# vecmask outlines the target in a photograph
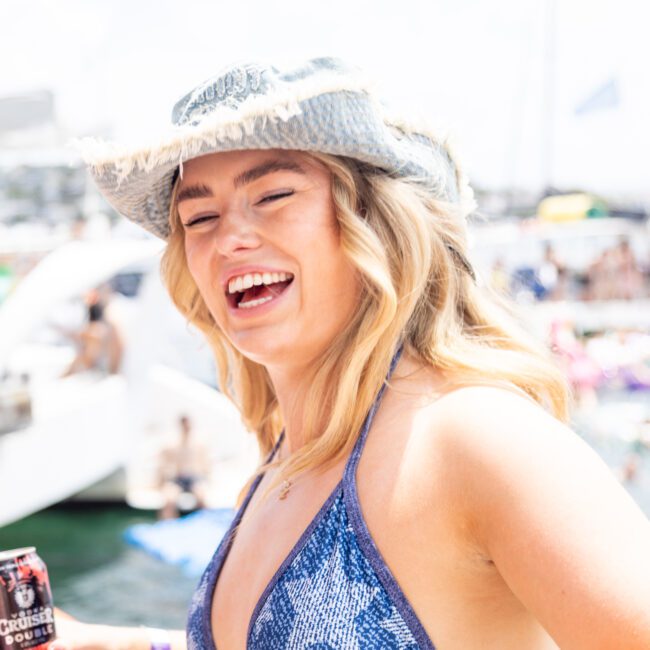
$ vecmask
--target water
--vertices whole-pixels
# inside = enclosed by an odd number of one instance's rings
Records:
[[[47,564],[56,606],[85,622],[125,625],[142,625],[180,629],[184,628],[188,605],[197,580],[183,575],[177,567],[166,565],[140,550],[132,548],[122,540],[122,533],[127,526],[137,523],[153,522],[154,516],[120,506],[97,507],[59,507],[51,508],[0,529],[0,549],[36,546],[39,554]]]

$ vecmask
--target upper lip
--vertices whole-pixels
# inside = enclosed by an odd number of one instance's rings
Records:
[[[228,291],[228,286],[230,281],[235,278],[243,275],[257,273],[286,273],[293,276],[294,274],[290,271],[281,268],[261,265],[247,265],[223,271],[221,275],[221,284],[224,291]]]

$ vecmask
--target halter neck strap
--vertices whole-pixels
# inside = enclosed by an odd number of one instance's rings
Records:
[[[404,347],[400,344],[393,357],[386,377],[365,418],[363,425],[356,443],[346,465],[343,478],[344,484],[346,484],[353,479],[374,418],[385,393],[388,381],[392,375],[401,357]]]

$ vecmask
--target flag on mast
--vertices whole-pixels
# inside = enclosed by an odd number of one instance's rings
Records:
[[[617,108],[620,104],[619,80],[615,77],[610,79],[579,104],[575,109],[575,115],[580,116],[597,111]]]

